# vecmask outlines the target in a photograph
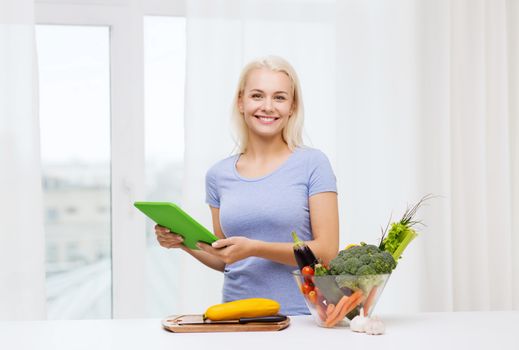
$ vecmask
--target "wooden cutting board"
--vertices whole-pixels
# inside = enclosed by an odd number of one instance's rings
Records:
[[[237,323],[217,323],[213,324],[204,322],[202,315],[173,315],[162,320],[162,325],[167,330],[176,333],[186,333],[209,332],[235,332],[258,331],[277,331],[282,330],[288,327],[290,323],[290,319],[288,316],[285,321],[264,323],[258,322],[242,324]]]

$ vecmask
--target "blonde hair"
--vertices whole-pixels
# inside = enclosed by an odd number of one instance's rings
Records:
[[[292,106],[292,113],[286,126],[283,131],[282,137],[292,152],[296,147],[303,146],[302,134],[304,121],[304,109],[302,99],[302,95],[298,77],[293,67],[287,61],[280,57],[276,56],[269,56],[256,59],[245,65],[241,72],[236,92],[234,96],[232,110],[232,120],[235,130],[235,141],[239,153],[244,153],[248,145],[248,129],[238,105],[240,96],[242,96],[249,73],[255,69],[267,68],[273,71],[285,73],[290,78],[292,85],[292,93],[293,97]]]

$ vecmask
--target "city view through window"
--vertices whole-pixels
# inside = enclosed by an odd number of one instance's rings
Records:
[[[47,302],[47,314],[49,319],[111,318],[111,243],[110,190],[110,114],[109,27],[45,25],[38,25],[36,31],[38,55],[42,173],[43,193],[45,216]]]
[[[47,299],[48,319],[77,319],[110,318],[112,314],[112,305],[110,159],[110,27],[55,25],[37,25],[36,32],[38,58],[42,168],[45,214]],[[185,44],[185,18],[155,17],[144,17],[145,127],[146,200],[181,202],[181,190],[183,166],[183,123]],[[162,317],[176,308],[174,294],[179,286],[174,269],[178,267],[178,255],[157,245],[152,224],[148,219],[146,226],[147,246],[147,266],[146,275],[147,317]]]

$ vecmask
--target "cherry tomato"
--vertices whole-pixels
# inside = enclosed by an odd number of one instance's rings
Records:
[[[303,275],[308,275],[313,276],[314,274],[314,269],[310,266],[306,266],[302,268],[302,271],[301,269]]]
[[[315,291],[316,290],[311,290],[310,292],[309,290],[308,297],[309,301],[313,304],[316,304],[317,300],[317,295]]]
[[[310,284],[305,282],[302,286],[302,291],[304,295],[305,293],[305,295],[309,293],[309,292],[314,290],[314,287]]]
[[[302,268],[301,272],[304,277],[305,282],[309,284],[313,284],[314,269],[310,266],[306,266]]]

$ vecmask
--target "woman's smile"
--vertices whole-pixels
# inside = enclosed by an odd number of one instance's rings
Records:
[[[268,125],[272,124],[278,120],[279,118],[280,117],[270,116],[258,115],[254,115],[254,117],[258,119],[261,124]]]

